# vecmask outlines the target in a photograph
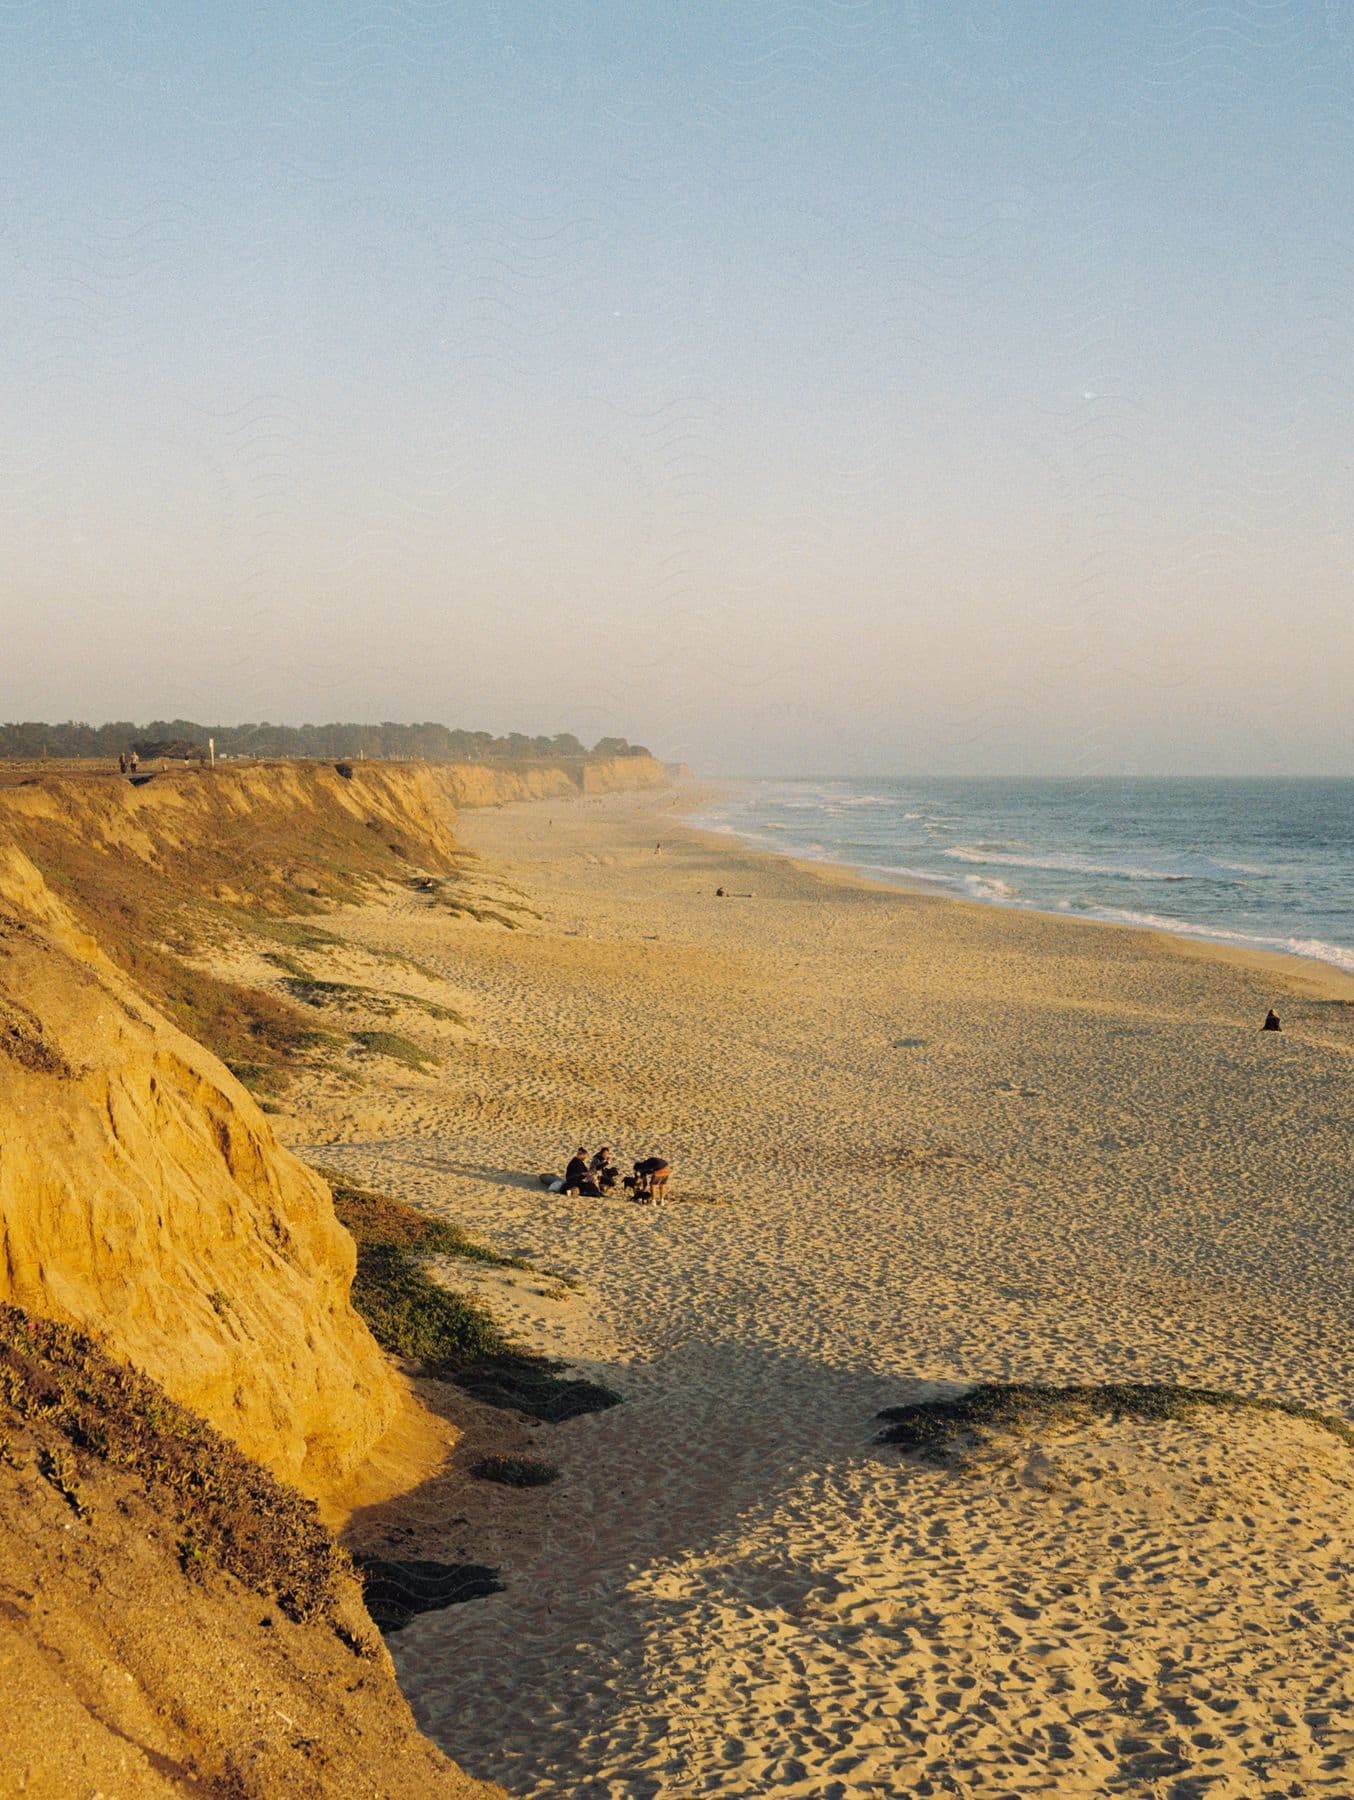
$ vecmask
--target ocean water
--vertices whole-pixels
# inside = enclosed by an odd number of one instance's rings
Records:
[[[735,784],[693,822],[728,832],[757,847],[841,863],[913,886],[991,903],[1121,922],[1311,957],[1354,972],[1354,779],[887,779],[763,780]]]

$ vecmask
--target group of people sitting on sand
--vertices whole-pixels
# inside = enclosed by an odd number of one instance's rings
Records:
[[[614,1192],[619,1187],[640,1203],[661,1203],[665,1197],[671,1167],[665,1158],[653,1155],[637,1160],[630,1175],[622,1177],[619,1168],[613,1160],[611,1147],[603,1145],[590,1157],[586,1148],[580,1146],[569,1161],[563,1177],[542,1174],[539,1178],[541,1186],[551,1193],[599,1198]]]

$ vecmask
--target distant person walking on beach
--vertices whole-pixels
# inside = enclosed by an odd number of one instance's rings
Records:
[[[136,773],[139,767],[139,758],[134,749],[130,754],[129,759],[129,768],[131,773]]]
[[[128,762],[126,753],[119,753],[118,762],[119,770],[120,774],[125,775],[128,771]]]

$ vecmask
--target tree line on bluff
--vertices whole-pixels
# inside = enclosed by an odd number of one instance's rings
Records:
[[[56,724],[29,722],[0,724],[0,757],[31,759],[54,758],[113,758],[135,746],[141,754],[154,754],[154,746],[168,744],[206,747],[209,738],[215,741],[217,757],[349,759],[356,758],[461,762],[540,758],[607,758],[650,754],[643,746],[631,744],[623,737],[602,737],[590,750],[572,733],[530,736],[515,732],[502,736],[430,723],[364,725],[347,723],[289,726],[267,724],[209,725],[178,719],[138,725],[124,720],[97,725],[72,721]]]

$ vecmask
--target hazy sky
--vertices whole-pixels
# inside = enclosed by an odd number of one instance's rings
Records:
[[[725,0],[233,5],[17,0],[0,8],[0,472],[0,717],[436,720],[493,730],[623,732],[711,772],[1354,771],[1354,5],[1351,0],[998,4],[993,0]]]

